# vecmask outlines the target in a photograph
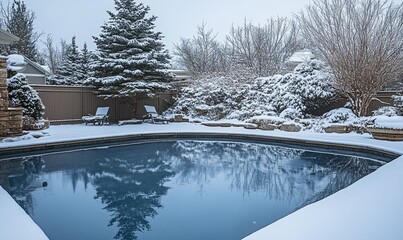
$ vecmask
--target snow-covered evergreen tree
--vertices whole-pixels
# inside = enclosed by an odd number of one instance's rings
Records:
[[[24,1],[18,0],[14,0],[11,6],[6,7],[1,5],[3,17],[2,21],[7,30],[20,38],[19,41],[11,45],[11,51],[7,52],[22,54],[34,61],[38,61],[38,50],[36,44],[41,34],[38,34],[34,29],[34,22],[36,18],[34,12],[26,7]]]
[[[87,45],[85,42],[83,48],[79,54],[77,74],[77,77],[80,83],[82,83],[87,80],[90,76],[90,68],[91,54],[88,50]]]
[[[7,80],[8,84],[9,100],[11,106],[17,106],[23,108],[23,115],[34,118],[36,120],[42,119],[44,112],[44,106],[38,94],[32,87],[28,85],[25,75],[18,73],[12,77]]]
[[[77,69],[80,69],[78,45],[77,47],[76,42],[76,37],[74,36],[70,45],[68,46],[67,51],[63,59],[62,60],[61,64],[58,68],[56,74],[55,82],[52,84],[74,85],[81,85],[82,83],[79,78],[80,74]]]
[[[165,83],[171,79],[170,74],[166,70],[169,66],[169,55],[167,50],[164,50],[161,33],[154,31],[156,16],[147,17],[150,8],[140,3],[138,4],[132,0],[115,0],[115,5],[116,13],[108,12],[110,18],[102,27],[102,31],[99,37],[94,37],[97,48],[97,59],[92,66],[96,77],[90,79],[87,84],[96,86],[98,94],[105,98],[122,97],[142,95],[152,96],[155,91],[168,89],[169,85]]]

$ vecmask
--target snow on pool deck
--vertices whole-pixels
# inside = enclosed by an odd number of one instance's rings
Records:
[[[385,165],[373,173],[363,178],[352,185],[322,200],[307,206],[289,215],[245,238],[249,240],[278,239],[361,239],[365,240],[378,239],[403,239],[403,193],[402,189],[403,177],[403,156]],[[348,134],[329,134],[309,132],[292,133],[279,131],[250,130],[238,127],[209,127],[191,123],[172,123],[168,124],[149,124],[118,126],[114,125],[108,126],[74,125],[53,126],[46,131],[51,135],[39,138],[28,138],[24,140],[13,142],[0,142],[0,149],[48,143],[115,136],[122,136],[130,134],[189,132],[218,133],[238,133],[316,141],[347,144],[372,147],[403,154],[403,142],[391,142],[375,140],[368,134],[361,135],[352,133]],[[5,191],[0,186],[0,238],[11,239],[47,239],[46,235],[41,231],[29,217]],[[25,234],[30,237],[24,237],[20,234]]]

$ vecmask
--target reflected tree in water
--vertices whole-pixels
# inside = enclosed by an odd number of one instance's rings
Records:
[[[22,168],[22,173],[18,175],[10,176],[9,179],[9,193],[26,212],[30,214],[33,213],[33,205],[32,192],[38,188],[42,187],[42,182],[38,180],[40,179],[40,174],[45,165],[45,161],[43,160],[42,156],[34,156],[32,157],[28,157],[22,158],[21,164]]]
[[[323,155],[328,158],[323,160],[317,164],[326,165],[322,170],[322,174],[328,178],[328,182],[322,190],[311,196],[303,206],[317,201],[322,199],[350,185],[365,176],[372,172],[382,165],[378,162],[372,161],[368,159],[359,158],[355,157],[346,157],[334,155]],[[333,174],[336,172],[338,174]]]
[[[219,174],[224,174],[232,189],[242,191],[244,195],[259,191],[265,192],[268,198],[283,202],[295,202],[298,208],[310,203],[321,199],[349,185],[361,177],[376,169],[379,164],[375,164],[369,167],[367,160],[356,158],[348,158],[330,154],[319,154],[297,149],[251,143],[212,142],[206,141],[178,141],[173,146],[174,150],[164,157],[172,163],[173,170],[177,173],[177,179],[183,183],[197,182],[202,190],[204,185]]]
[[[158,156],[158,152],[152,150],[146,151],[142,148],[134,152],[132,149],[121,149],[117,152],[101,154],[104,156],[96,160],[97,164],[89,173],[96,190],[96,199],[100,199],[105,206],[106,210],[111,213],[111,219],[109,225],[116,225],[118,229],[115,239],[137,239],[136,234],[137,231],[145,231],[150,229],[150,225],[147,219],[153,217],[157,214],[157,209],[162,207],[161,202],[161,197],[167,194],[168,188],[164,184],[169,178],[173,176],[169,163],[162,161]]]

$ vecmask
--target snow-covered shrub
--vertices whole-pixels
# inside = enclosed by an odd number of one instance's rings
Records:
[[[182,89],[181,94],[176,103],[173,109],[171,109],[172,113],[181,113],[193,117],[199,117],[207,119],[216,120],[223,118],[238,110],[246,90],[245,86],[237,83],[230,77],[207,77],[196,80],[193,85]],[[233,118],[237,118],[236,115],[233,114]]]
[[[353,121],[357,119],[357,116],[353,113],[351,109],[345,108],[339,108],[330,111],[324,114],[323,117],[324,122],[331,123],[344,123],[349,121]]]
[[[261,115],[259,116],[255,116],[247,120],[246,122],[251,123],[253,123],[259,125],[259,126],[264,125],[270,124],[275,125],[279,125],[287,121],[286,119],[277,116]]]
[[[23,115],[34,118],[36,120],[42,119],[44,112],[44,107],[40,98],[38,94],[32,87],[28,85],[24,74],[18,74],[8,79],[7,78],[8,86],[9,98],[10,106],[21,107],[23,108]]]
[[[323,63],[317,60],[313,60],[298,65],[292,73],[287,74],[255,79],[252,75],[243,74],[240,77],[236,69],[230,74],[222,76],[211,76],[196,80],[195,83],[188,87],[183,89],[174,107],[166,113],[181,113],[193,117],[202,117],[214,120],[223,118],[227,118],[243,120],[262,115],[280,115],[287,118],[301,118],[305,113],[318,107],[325,103],[335,95],[335,91],[331,86],[332,77],[330,73]]]
[[[216,120],[224,118],[239,119],[242,114],[241,109],[243,102],[248,91],[249,83],[253,81],[256,77],[247,70],[249,69],[239,65],[233,65],[227,73],[217,73],[201,77],[193,82],[190,86],[183,88],[174,106],[165,113],[170,114],[183,114],[192,117],[202,118],[212,120]]]
[[[392,98],[394,101],[394,106],[395,106],[397,110],[397,114],[399,115],[403,115],[403,96],[392,96]]]
[[[324,104],[335,95],[335,91],[331,84],[332,84],[332,77],[328,69],[323,62],[313,59],[313,60],[299,64],[294,70],[294,72],[283,75],[276,75],[271,77],[258,79],[259,83],[251,88],[254,90],[259,91],[261,95],[259,97],[264,99],[264,103],[279,114],[286,110],[283,114],[284,116],[288,115],[290,117],[301,117],[306,113]],[[253,101],[254,95],[252,95],[249,101]]]
[[[387,117],[395,116],[397,115],[397,111],[396,107],[390,106],[385,106],[373,111],[373,116],[389,116]]]

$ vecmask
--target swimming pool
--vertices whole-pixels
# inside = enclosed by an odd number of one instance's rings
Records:
[[[0,183],[29,214],[51,239],[239,239],[275,221],[308,204],[321,199],[347,186],[381,166],[383,162],[362,157],[355,157],[348,153],[344,154],[322,153],[313,150],[264,144],[255,142],[232,142],[216,140],[160,140],[140,143],[130,143],[117,146],[105,146],[32,156],[28,156],[0,162]]]

